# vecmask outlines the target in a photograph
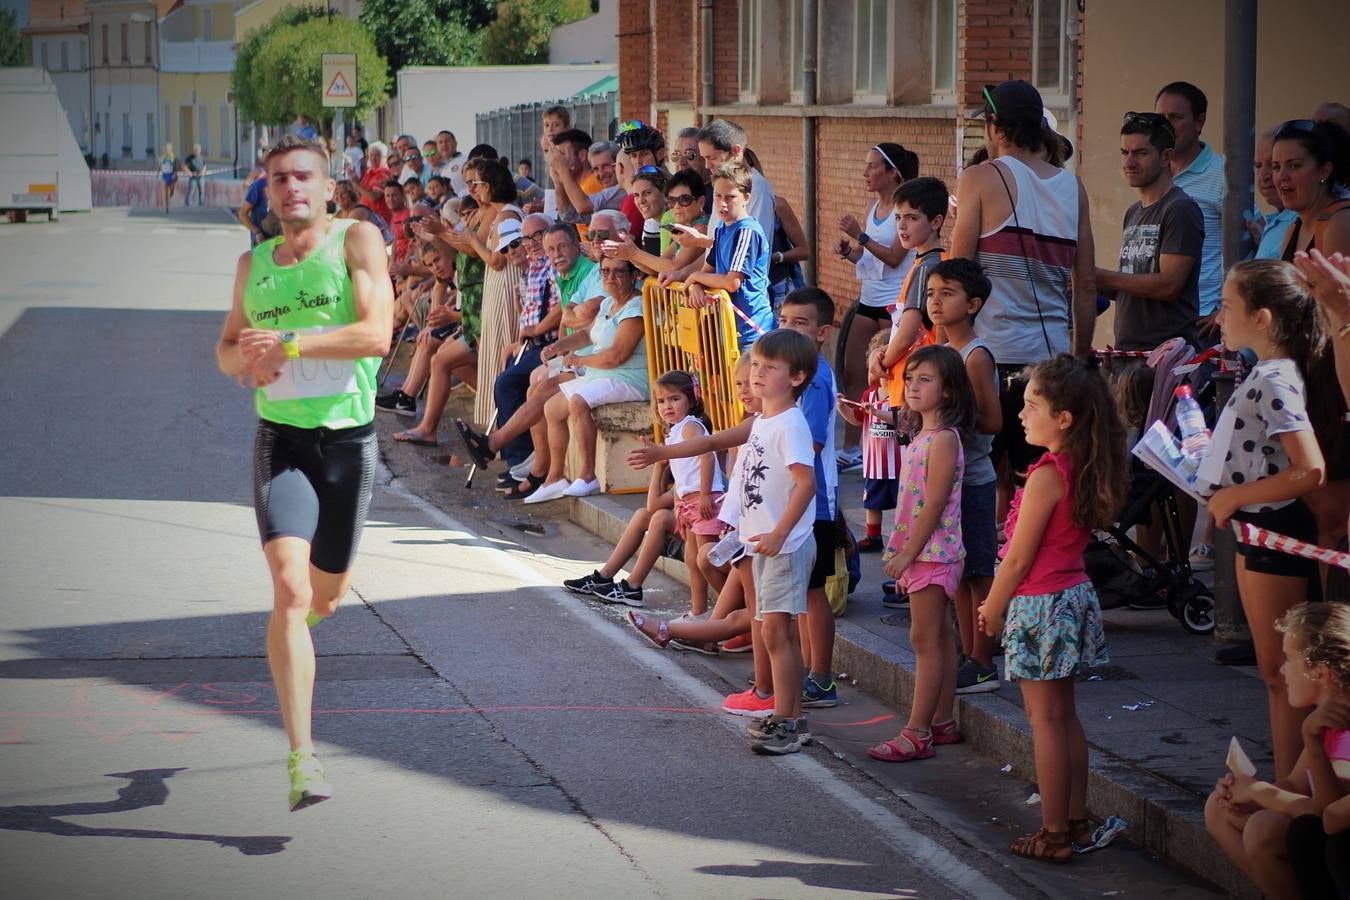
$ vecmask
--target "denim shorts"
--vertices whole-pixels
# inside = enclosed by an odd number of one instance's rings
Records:
[[[977,577],[993,578],[994,574],[997,549],[996,508],[997,498],[997,481],[977,486],[963,485],[961,489],[961,527],[966,556],[962,580]]]

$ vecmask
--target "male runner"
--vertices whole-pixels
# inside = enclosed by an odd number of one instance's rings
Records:
[[[332,614],[349,587],[353,559],[371,495],[377,446],[373,425],[377,365],[390,346],[393,298],[383,239],[374,225],[356,220],[329,220],[325,209],[334,192],[325,149],[319,142],[288,135],[266,153],[267,200],[280,219],[282,235],[263,242],[238,260],[231,308],[216,352],[221,371],[256,389],[256,406],[260,419],[254,449],[254,502],[259,531],[274,587],[274,604],[267,631],[268,658],[289,743],[290,809],[295,811],[329,798],[333,792],[313,751],[310,716],[316,660],[308,626]]]

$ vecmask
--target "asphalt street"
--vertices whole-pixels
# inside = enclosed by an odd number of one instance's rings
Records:
[[[316,743],[337,793],[333,800],[293,815],[286,810],[285,742],[262,650],[270,593],[248,494],[254,417],[249,395],[216,371],[213,352],[245,233],[220,210],[172,217],[98,209],[54,224],[0,225],[0,448],[0,556],[4,603],[0,631],[0,850],[6,896],[139,898],[402,897],[1005,897],[1187,894],[1162,887],[1155,866],[1141,884],[1047,880],[1008,865],[1005,853],[969,839],[973,824],[943,819],[825,749],[776,760],[750,754],[740,721],[716,711],[726,686],[704,670],[645,647],[617,622],[557,588],[560,572],[581,569],[575,542],[532,547],[512,540],[477,508],[431,503],[383,468],[350,592],[337,615],[317,628]],[[972,774],[965,791],[981,791],[991,776]]]

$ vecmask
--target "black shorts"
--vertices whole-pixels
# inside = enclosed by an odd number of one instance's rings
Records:
[[[835,559],[838,542],[838,527],[835,521],[817,519],[813,525],[813,535],[816,547],[816,558],[808,580],[808,589],[824,589],[828,577],[835,575]]]
[[[870,306],[859,302],[855,308],[857,315],[879,322],[884,321],[889,324],[891,320],[891,315],[888,308],[884,306]]]
[[[303,429],[263,420],[259,423],[254,450],[254,506],[260,538],[263,544],[280,537],[299,537],[311,543],[310,563],[322,571],[335,574],[345,572],[351,567],[372,493],[378,446],[373,423],[348,429]]]
[[[1277,509],[1253,513],[1240,510],[1233,514],[1234,519],[1305,542],[1315,544],[1318,536],[1316,521],[1311,511],[1302,500],[1296,500]],[[1289,577],[1300,577],[1315,581],[1318,577],[1317,564],[1311,560],[1264,547],[1247,545],[1238,540],[1236,547],[1237,554],[1243,556],[1247,571]]]
[[[999,380],[1002,427],[999,433],[994,436],[990,455],[995,467],[1006,458],[1016,481],[1021,483],[1029,466],[1043,455],[1044,449],[1031,446],[1026,441],[1025,431],[1019,419],[1023,406],[1026,387],[1025,367],[1018,365],[997,365],[997,371]]]
[[[898,478],[878,479],[864,478],[863,505],[866,510],[884,511],[895,509],[898,502]]]

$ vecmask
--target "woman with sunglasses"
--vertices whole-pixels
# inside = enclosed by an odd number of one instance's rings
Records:
[[[687,242],[681,244],[679,231],[668,227],[674,224],[703,230],[709,220],[704,210],[703,183],[695,171],[679,170],[667,181],[657,174],[661,171],[652,167],[652,172],[640,173],[634,180],[634,193],[642,210],[644,200],[643,194],[659,183],[664,186],[663,211],[657,217],[661,225],[661,254],[654,255],[631,241],[606,241],[602,248],[605,258],[627,259],[648,273],[658,275],[683,269],[702,259],[706,249]],[[656,207],[647,199],[647,212],[654,212]]]

